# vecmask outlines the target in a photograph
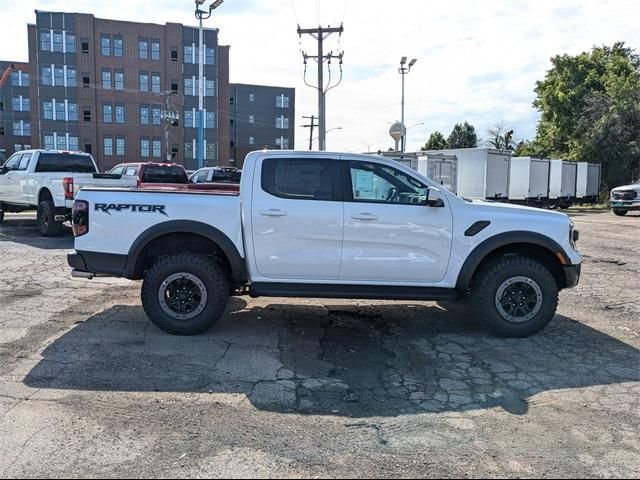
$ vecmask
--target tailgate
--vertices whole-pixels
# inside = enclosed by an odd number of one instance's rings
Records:
[[[74,197],[80,189],[84,188],[95,187],[126,188],[133,188],[137,187],[137,180],[135,177],[127,176],[121,176],[106,174],[73,174],[74,184]]]

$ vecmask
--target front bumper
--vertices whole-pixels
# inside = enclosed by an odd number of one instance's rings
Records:
[[[581,273],[581,263],[576,265],[570,265],[564,266],[564,271],[566,283],[566,288],[572,288],[578,285]]]
[[[630,211],[640,210],[640,200],[609,200],[609,206],[613,209],[627,210]]]

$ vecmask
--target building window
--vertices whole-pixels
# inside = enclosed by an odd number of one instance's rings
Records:
[[[125,138],[122,136],[117,136],[116,139],[116,155],[119,156],[125,156],[126,152],[125,145]]]
[[[51,36],[50,31],[48,31],[44,30],[40,32],[40,46],[42,51],[46,51],[50,52],[52,44],[51,43]]]
[[[275,140],[275,144],[278,148],[283,149],[288,149],[289,147],[289,139],[287,138],[276,138]]]
[[[115,86],[115,90],[123,91],[124,89],[124,72],[122,71],[115,71],[114,74]]]
[[[115,107],[115,123],[120,124],[124,124],[125,122],[125,109],[124,105],[118,103]]]
[[[193,159],[195,158],[194,153],[194,147],[192,142],[186,142],[184,145],[184,158],[187,159]]]
[[[66,114],[65,103],[62,101],[58,101],[57,103],[54,99],[54,116],[55,114],[54,120],[65,121],[66,121]]]
[[[215,143],[213,142],[209,142],[206,144],[205,155],[205,159],[210,160],[215,160],[216,158],[216,152]]]
[[[215,128],[215,113],[213,112],[206,112],[205,119],[205,124],[204,128],[211,129]]]
[[[111,137],[104,137],[103,141],[104,149],[104,155],[107,156],[113,156],[113,138]]]
[[[140,124],[143,125],[149,125],[150,119],[150,110],[148,105],[141,105],[140,108]]]
[[[61,32],[54,32],[53,35],[53,52],[57,52],[61,53],[64,51],[63,38],[63,33]]]
[[[254,93],[250,93],[249,96],[249,102],[255,102],[255,95]]]
[[[101,35],[101,52],[102,56],[111,56],[111,39],[109,35],[103,35],[105,34]]]
[[[20,71],[15,71],[11,73],[11,85],[14,86],[29,86],[29,77],[28,73]]]
[[[69,136],[68,146],[69,150],[74,151],[79,151],[79,138],[75,136]]]
[[[206,80],[205,83],[205,96],[214,96],[215,94],[215,84],[213,80]]]
[[[89,88],[90,86],[90,77],[88,76],[83,76],[83,88]]]
[[[78,107],[77,103],[68,103],[68,108],[67,115],[68,121],[78,121]]]
[[[90,122],[91,120],[91,111],[89,107],[84,107],[83,110],[83,120],[87,122]]]
[[[184,78],[184,94],[187,96],[193,96],[194,94],[194,83],[193,79],[188,78]]]
[[[41,74],[42,84],[48,86],[54,85],[53,84],[53,72],[51,68],[52,67],[42,67],[41,70]]]
[[[82,41],[81,43],[82,53],[88,54],[89,52],[89,42],[87,41]]]
[[[141,72],[139,75],[139,87],[141,92],[148,92],[149,90],[149,76],[147,72]]]
[[[112,87],[112,74],[111,70],[102,70],[102,88],[106,90],[110,90]]]
[[[43,115],[45,120],[52,120],[54,119],[53,108],[53,104],[54,103],[45,101],[44,103],[43,101]]]
[[[172,49],[170,55],[171,61],[177,62],[178,60],[178,52],[176,49]]]
[[[151,59],[154,60],[160,60],[160,41],[156,39],[152,39],[151,42]]]
[[[276,97],[276,107],[279,108],[289,108],[289,96],[280,95]]]
[[[113,123],[113,106],[110,104],[106,104],[106,103],[102,105],[103,117],[103,123]]]
[[[26,112],[30,111],[30,102],[29,98],[21,95],[19,96],[12,96],[12,110],[20,112]]]
[[[161,140],[158,138],[154,138],[152,143],[153,149],[152,156],[155,158],[160,158],[161,156]]]
[[[255,123],[255,119],[254,115],[249,115],[249,122],[250,124],[254,124]]]
[[[205,64],[210,65],[214,65],[215,61],[214,50],[213,48],[206,48],[205,51]]]
[[[150,156],[150,140],[147,138],[142,137],[140,142],[141,156],[142,157],[146,158]]]
[[[159,73],[153,73],[151,77],[151,88],[153,93],[160,93],[161,82]]]
[[[196,124],[195,126],[194,115],[193,110],[185,110],[184,113],[184,124],[185,128],[195,128]]]
[[[66,86],[69,87],[75,87],[77,86],[76,75],[76,70],[72,68],[67,68],[67,82]]]
[[[31,136],[31,124],[27,121],[21,120],[13,123],[13,136]]]
[[[183,51],[184,63],[189,64],[190,64],[194,63],[194,50],[193,46],[187,45],[183,46]]]
[[[153,107],[152,110],[152,125],[157,126],[161,125],[161,117],[162,117],[161,113],[161,109],[158,107]]]
[[[255,137],[251,136],[249,138],[249,144],[252,145],[255,143],[254,138]]]
[[[65,39],[65,43],[66,53],[76,53],[76,39],[75,35],[67,33],[66,34]]]
[[[50,150],[55,148],[55,137],[51,134],[44,134],[44,141],[45,149],[50,149]]]
[[[149,48],[148,44],[148,40],[143,38],[138,39],[139,49],[139,58],[142,59],[148,59],[148,48]]]
[[[57,134],[56,145],[57,150],[62,150],[67,149],[68,145],[66,139],[66,135],[64,134]]]
[[[122,36],[118,35],[114,35],[113,40],[113,51],[114,57],[123,57],[123,41]]]
[[[279,129],[288,129],[289,127],[289,121],[288,117],[280,116],[276,118],[276,128]]]
[[[171,85],[171,91],[177,93],[179,89],[179,87],[178,82],[172,82]]]
[[[65,84],[65,68],[56,66],[54,69],[54,86],[64,86]]]

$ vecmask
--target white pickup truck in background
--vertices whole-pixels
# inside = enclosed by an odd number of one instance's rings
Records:
[[[100,174],[92,156],[86,153],[51,150],[27,150],[17,152],[8,159],[0,169],[0,222],[4,221],[4,212],[20,212],[28,210],[37,210],[37,220],[40,233],[45,236],[54,236],[62,233],[63,222],[70,219],[71,209],[75,195],[82,187],[136,187],[136,181],[118,175]]]
[[[470,295],[474,306],[472,315],[498,335],[517,337],[529,336],[550,323],[556,310],[559,290],[577,285],[583,256],[576,249],[577,232],[566,214],[497,203],[467,201],[441,188],[417,172],[397,162],[376,156],[321,152],[263,151],[250,153],[245,160],[239,195],[184,191],[82,189],[74,203],[73,224],[76,251],[67,256],[75,277],[88,278],[103,275],[143,280],[142,303],[152,323],[173,334],[194,334],[206,330],[224,313],[229,295],[412,300],[450,300]]]

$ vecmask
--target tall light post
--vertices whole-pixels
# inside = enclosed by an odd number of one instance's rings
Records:
[[[332,131],[336,130],[340,130],[344,129],[340,126],[338,126],[325,131],[325,136],[326,138],[326,134]],[[319,135],[315,137],[314,137],[312,141],[313,142],[319,139],[320,137],[320,135]]]
[[[400,66],[398,70],[402,77],[402,88],[401,111],[401,151],[404,152],[405,151],[406,135],[406,131],[404,121],[405,87],[405,75],[410,72],[411,68],[418,61],[415,58],[410,61],[408,65],[406,65],[407,57],[403,56],[400,61]]]
[[[199,9],[207,0],[195,0],[196,9],[194,14],[199,21],[199,63],[198,98],[198,169],[204,167],[204,61],[205,57],[204,44],[204,40],[203,19],[209,19],[212,15],[213,10],[220,6],[225,0],[216,0],[209,6],[208,11]]]

